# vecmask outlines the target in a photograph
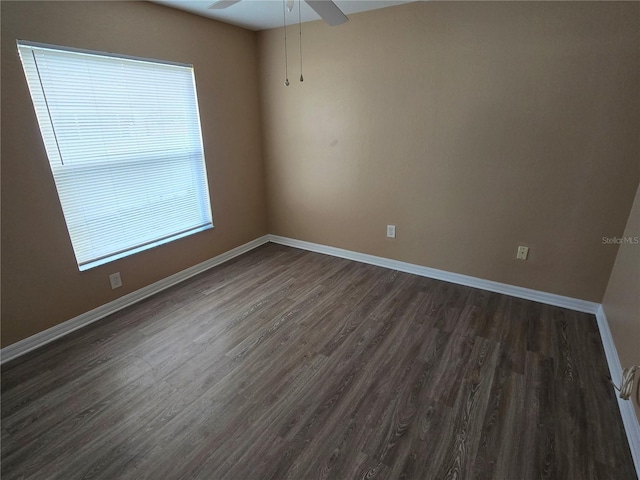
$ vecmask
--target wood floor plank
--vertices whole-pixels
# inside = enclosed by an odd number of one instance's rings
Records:
[[[3,479],[287,479],[615,479],[635,479],[634,469],[612,388],[594,316],[480,290],[269,243],[2,366],[1,373],[2,404],[1,473]]]

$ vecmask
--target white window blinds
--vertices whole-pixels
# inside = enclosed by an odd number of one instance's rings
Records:
[[[192,66],[114,56],[18,41],[18,46],[50,164],[79,268],[83,270],[213,227],[203,150],[194,75]]]

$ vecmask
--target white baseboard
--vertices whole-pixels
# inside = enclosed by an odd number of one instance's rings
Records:
[[[638,477],[640,480],[640,424],[634,410],[632,400],[622,400],[614,389],[630,448]],[[621,385],[622,369],[604,310],[601,305],[596,313],[596,317],[612,381],[617,385]]]
[[[217,256],[158,281],[152,284],[130,293],[108,303],[34,335],[10,345],[0,350],[0,364],[16,358],[107,316],[181,282],[187,279],[249,251],[269,241],[268,236],[265,235]]]
[[[270,241],[275,243],[370,264],[431,278],[482,289],[494,292],[588,313],[596,313],[600,305],[595,303],[468,276],[394,260],[275,235],[265,235],[222,254],[140,289],[32,336],[10,345],[0,350],[0,364],[13,359],[107,316],[202,272],[227,261]]]
[[[431,268],[409,263],[318,244],[274,235],[268,235],[269,241],[284,245],[374,265],[426,277],[498,293],[582,312],[594,314],[598,311],[599,304],[592,302],[511,285]]]

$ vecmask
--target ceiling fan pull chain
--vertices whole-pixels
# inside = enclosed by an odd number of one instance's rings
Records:
[[[301,22],[301,4],[302,0],[299,0],[298,4],[299,8],[299,38],[300,60],[300,82],[304,81],[303,75],[303,71],[302,67],[303,63],[302,58],[302,43]]]
[[[283,0],[283,22],[284,36],[285,58],[285,80],[284,84],[285,86],[289,86],[288,71],[287,38],[286,29],[286,0]]]

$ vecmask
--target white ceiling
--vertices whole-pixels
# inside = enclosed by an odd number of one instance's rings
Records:
[[[283,26],[283,5],[281,0],[243,0],[225,9],[213,10],[207,8],[216,1],[214,0],[150,0],[154,3],[160,4],[200,15],[256,31]],[[389,1],[383,0],[335,0],[334,3],[347,15],[355,13],[409,3],[414,0]],[[301,7],[301,16],[303,22],[319,20],[321,18],[303,1]],[[287,24],[298,23],[298,0],[297,0],[292,12],[286,12]]]

